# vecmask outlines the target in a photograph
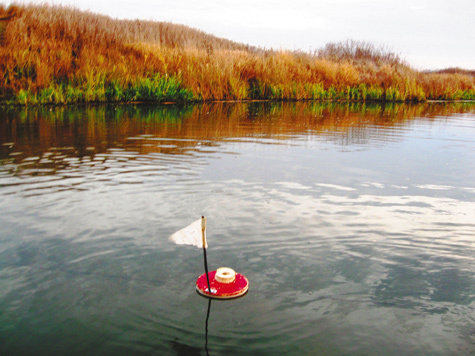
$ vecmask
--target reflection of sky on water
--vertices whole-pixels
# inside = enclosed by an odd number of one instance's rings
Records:
[[[167,236],[205,214],[208,219],[209,262],[212,268],[227,265],[246,275],[251,282],[249,295],[233,304],[215,303],[210,320],[210,351],[240,355],[251,349],[261,354],[321,352],[327,354],[360,353],[412,354],[425,352],[442,355],[455,351],[468,355],[473,344],[474,306],[473,238],[475,230],[473,173],[474,169],[473,116],[456,117],[394,125],[357,127],[354,138],[350,129],[329,133],[292,131],[291,123],[283,133],[271,131],[261,135],[255,125],[244,135],[211,140],[212,124],[200,138],[195,132],[182,141],[145,133],[123,134],[127,138],[117,147],[92,148],[91,142],[84,142],[86,155],[75,156],[76,147],[55,149],[28,147],[34,154],[14,155],[4,160],[0,173],[0,279],[0,305],[5,312],[0,321],[12,329],[0,329],[14,343],[40,326],[46,331],[29,341],[39,346],[56,335],[63,336],[65,348],[73,346],[88,353],[88,345],[106,343],[104,350],[171,348],[200,350],[206,305],[190,288],[203,268],[200,250],[172,245]]]
[[[277,318],[269,316],[269,322],[286,324],[285,320],[295,319],[312,330],[301,335],[303,339],[313,340],[317,334],[346,333],[344,340],[351,340],[361,347],[357,337],[366,337],[368,352],[380,346],[387,350],[390,344],[398,345],[404,340],[406,350],[423,346],[442,354],[456,347],[468,353],[467,344],[473,323],[473,237],[475,230],[472,191],[466,201],[445,197],[432,196],[432,189],[418,187],[419,195],[406,195],[408,187],[390,187],[370,183],[354,187],[320,185],[306,186],[283,182],[255,185],[237,180],[223,182],[223,189],[230,197],[226,205],[220,200],[220,209],[233,214],[211,211],[231,225],[223,228],[225,236],[215,242],[220,245],[219,249],[244,248],[242,254],[251,263],[245,267],[253,272],[254,292],[268,294],[279,293],[279,302],[269,301],[270,305],[261,308],[271,314],[274,307],[284,311]],[[447,339],[446,328],[458,331],[460,338]],[[315,318],[327,326],[325,331],[314,322]],[[237,242],[231,237],[238,234],[246,241]],[[388,345],[381,345],[381,339],[391,340]],[[250,250],[260,251],[256,257]],[[341,323],[346,326],[334,328]]]

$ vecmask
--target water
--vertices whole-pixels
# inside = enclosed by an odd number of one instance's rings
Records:
[[[5,110],[0,113],[0,355],[47,354],[156,355],[450,355],[473,355],[475,351],[475,106],[468,104],[380,105],[293,103],[283,104],[251,103],[192,106],[118,106]],[[209,301],[195,293],[194,284],[204,268],[201,248],[174,245],[167,237],[205,214],[208,221],[208,260],[211,269],[229,266],[250,279],[250,291],[245,297],[230,301]]]

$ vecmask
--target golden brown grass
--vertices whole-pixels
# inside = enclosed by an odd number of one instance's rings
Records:
[[[351,41],[328,45],[315,53],[263,50],[212,36],[185,26],[161,22],[118,20],[68,7],[27,5],[7,8],[0,7],[0,13],[16,14],[9,22],[4,21],[3,41],[0,50],[0,97],[24,104],[106,101],[232,100],[267,99],[290,100],[363,100],[418,101],[429,99],[475,99],[475,78],[463,72],[451,73],[424,73],[412,69],[395,54],[367,43]]]

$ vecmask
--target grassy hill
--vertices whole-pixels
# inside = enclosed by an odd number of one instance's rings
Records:
[[[93,102],[247,100],[261,99],[282,100],[360,100],[421,101],[429,99],[475,99],[475,77],[469,73],[460,70],[452,72],[422,72],[414,70],[396,55],[387,50],[367,43],[350,41],[328,45],[313,53],[261,49],[219,38],[185,26],[170,23],[132,20],[120,20],[68,7],[41,5],[11,6],[7,9],[0,5],[0,19],[13,15],[9,20],[0,20],[0,77],[2,81],[0,96],[3,101],[24,105],[51,103],[55,104]]]

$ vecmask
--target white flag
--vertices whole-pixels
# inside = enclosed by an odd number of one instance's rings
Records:
[[[205,218],[203,217],[197,220],[186,227],[176,232],[170,236],[170,240],[180,245],[192,245],[198,247],[203,247],[203,240],[205,245],[204,247],[207,248],[206,235],[206,227]]]

